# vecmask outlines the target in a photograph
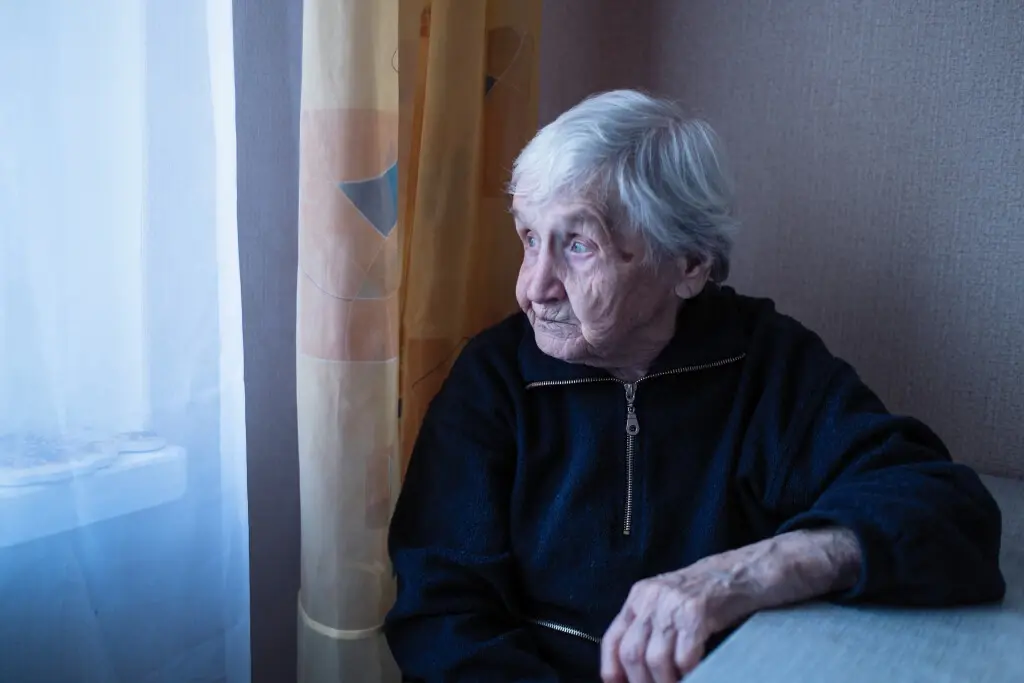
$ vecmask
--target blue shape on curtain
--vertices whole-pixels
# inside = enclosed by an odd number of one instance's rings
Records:
[[[397,220],[398,196],[398,166],[396,161],[380,175],[370,179],[354,181],[343,181],[338,184],[339,188],[367,220],[385,239],[395,227]]]
[[[485,78],[485,96],[488,94],[497,82],[497,80],[494,76],[487,75]]]

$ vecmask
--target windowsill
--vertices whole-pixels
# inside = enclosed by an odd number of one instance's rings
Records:
[[[114,464],[85,476],[59,483],[0,489],[0,548],[22,543],[170,502],[184,495],[187,479],[187,460],[185,450],[177,446],[168,446],[158,451],[143,453],[122,453]]]

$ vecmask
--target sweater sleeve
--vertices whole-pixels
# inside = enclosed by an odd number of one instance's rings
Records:
[[[830,380],[824,384],[782,450],[782,461],[765,492],[771,506],[788,518],[779,531],[837,525],[852,530],[859,540],[863,558],[859,580],[852,589],[834,597],[839,602],[868,602],[921,606],[944,606],[1001,600],[1006,587],[999,566],[1001,512],[975,472],[963,465],[953,463],[944,445],[930,429],[914,419],[892,415],[849,365],[837,360]]]
[[[520,681],[556,683],[556,673],[538,654],[530,632],[516,616],[515,562],[510,550],[508,509],[515,473],[514,421],[500,376],[472,345],[461,356],[427,413],[418,436],[390,528],[389,551],[398,583],[397,599],[385,622],[386,638],[405,680],[439,683],[486,681],[497,683]]]

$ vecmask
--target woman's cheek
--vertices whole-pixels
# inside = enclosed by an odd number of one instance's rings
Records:
[[[569,295],[570,303],[578,319],[590,323],[599,323],[604,316],[608,314],[607,299],[602,294],[602,288],[599,283],[593,279],[583,278],[575,282]]]
[[[527,292],[529,280],[529,264],[524,256],[517,278],[515,288],[515,295],[518,303],[524,311],[531,305],[526,294]]]

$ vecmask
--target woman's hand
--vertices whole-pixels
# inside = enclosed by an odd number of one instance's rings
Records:
[[[684,569],[644,580],[634,585],[623,607],[603,638],[601,672],[604,683],[676,683],[698,665],[710,636],[733,625],[758,610],[804,600],[854,585],[860,565],[860,548],[852,532],[838,528],[812,531],[796,531],[742,548],[706,558]]]
[[[602,678],[607,683],[676,683],[701,661],[708,638],[756,609],[756,587],[748,586],[741,566],[735,571],[715,565],[722,556],[715,556],[685,569],[644,580],[634,585],[622,609],[604,636],[602,644]]]

